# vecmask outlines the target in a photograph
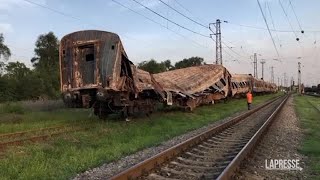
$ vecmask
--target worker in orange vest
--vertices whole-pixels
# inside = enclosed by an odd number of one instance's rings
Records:
[[[250,89],[249,91],[246,95],[247,99],[248,110],[252,109],[251,108],[251,106],[253,98],[251,91]]]

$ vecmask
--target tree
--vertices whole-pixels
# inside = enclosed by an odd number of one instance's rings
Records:
[[[1,94],[0,95],[0,101],[17,101],[29,99],[34,99],[41,95],[41,83],[40,79],[36,77],[34,72],[28,68],[25,64],[17,61],[18,62],[10,62],[5,66],[6,73],[2,78],[0,81],[0,84],[3,84],[5,88]]]
[[[157,62],[153,59],[149,60],[151,61],[144,61],[138,64],[138,68],[139,68],[153,74],[154,73],[158,73],[163,72],[167,70],[167,68],[164,62],[159,63]],[[171,64],[170,62],[169,64]],[[167,63],[168,65],[168,62]]]
[[[0,61],[2,57],[3,58],[6,60],[11,56],[11,52],[7,45],[4,44],[4,38],[2,33],[0,33]],[[5,67],[5,62],[1,61],[0,62],[0,76],[1,76],[3,71]]]
[[[10,62],[7,64],[5,68],[7,73],[6,74],[8,77],[13,78],[18,80],[30,74],[31,72],[32,71],[28,68],[27,68],[25,64],[17,61],[18,62]]]
[[[53,32],[48,32],[50,33],[40,35],[37,40],[35,44],[36,46],[34,50],[35,52],[35,57],[32,58],[31,61],[35,69],[34,77],[40,79],[43,91],[42,94],[54,98],[58,96],[59,92],[59,43],[58,39]]]
[[[165,64],[164,65],[166,69],[166,71],[174,69],[174,66],[171,65],[171,61],[169,60],[167,60],[161,63]]]
[[[0,58],[4,57],[3,58],[7,59],[11,56],[11,52],[7,45],[4,44],[4,38],[2,33],[0,33]]]
[[[176,63],[175,64],[175,69],[185,68],[187,67],[196,66],[203,65],[204,63],[204,59],[200,57],[190,57],[192,58],[184,59],[183,60]]]

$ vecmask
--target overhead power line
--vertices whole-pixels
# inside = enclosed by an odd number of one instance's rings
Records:
[[[287,13],[284,8],[282,3],[281,0],[278,0],[281,7],[285,16],[287,21],[291,28],[291,29],[295,36],[297,41],[299,41],[299,39],[295,31],[294,30],[289,18]]]
[[[264,14],[259,0],[257,0],[257,2],[259,6],[261,12],[266,25],[270,36],[273,43],[275,49],[277,53],[278,57],[280,57],[277,47],[276,47],[274,39],[269,28],[269,26],[267,22],[266,18]]]
[[[207,29],[210,28],[208,26],[201,23],[197,21],[196,21],[189,17],[185,15],[171,6],[165,2],[161,0],[159,0],[160,2],[176,12],[182,16],[195,23]]]
[[[303,34],[303,28],[302,30],[301,24],[298,18],[294,8],[292,4],[291,0],[289,0],[289,3],[293,12],[298,23],[300,29]]]
[[[56,13],[64,16],[67,17],[80,21],[82,21],[80,18],[73,16],[70,14],[65,13],[61,11],[59,11],[48,6],[43,5],[29,0],[22,0],[25,1],[31,4],[41,7],[45,9],[47,9]]]
[[[208,28],[210,27],[208,26],[207,26],[197,21],[196,21],[189,17],[185,15],[171,6],[167,3],[166,3],[162,0],[158,0],[162,3],[168,7],[184,17],[197,24],[207,29]],[[241,57],[244,57],[235,51],[224,42],[221,39],[221,43],[231,51],[235,54]],[[191,14],[192,14],[192,12],[184,7],[182,4],[175,0],[175,2]],[[213,40],[214,40],[214,39],[210,37],[212,36],[209,37]],[[224,38],[223,36],[220,37]],[[225,20],[224,22],[226,22]],[[225,52],[227,52],[226,50]]]
[[[72,19],[76,20],[80,22],[82,22],[82,19],[78,17],[74,16],[70,14],[65,13],[61,11],[55,9],[45,5],[40,4],[30,0],[22,0],[29,3],[40,7],[51,11],[55,13]],[[91,23],[87,23],[86,21],[86,24],[97,27],[101,28],[105,28],[103,26]],[[139,40],[135,38],[127,36],[128,35],[123,34],[123,36],[129,39],[135,40],[137,41],[141,41],[143,40]],[[150,42],[144,41],[142,41],[147,43],[145,44],[150,44]]]
[[[193,13],[183,5],[177,0],[174,0],[181,8],[188,12],[194,17],[199,20],[205,22],[202,18],[196,17],[195,17]]]
[[[209,38],[208,37],[210,36],[206,35],[203,34],[190,29],[177,23],[170,19],[160,14],[148,7],[144,5],[136,0],[131,0],[133,1],[140,5],[146,9],[150,11],[160,17],[172,23],[172,24],[176,24],[175,25],[180,27],[188,31],[201,36]]]
[[[272,15],[268,1],[266,1],[267,8],[269,12],[270,17],[272,24],[273,28],[276,29],[275,26],[275,25]],[[280,40],[277,32],[275,32],[277,38],[281,48],[281,45],[282,47],[281,42]]]
[[[178,35],[202,47],[208,48],[208,47],[201,44],[181,34],[173,30],[162,24],[147,16],[146,16],[143,14],[137,11],[136,11],[129,7],[115,0],[111,0],[115,3],[121,6],[122,7],[123,7],[141,16],[158,25],[176,34],[177,35]]]
[[[247,28],[255,29],[259,30],[263,30],[268,31],[268,29],[263,27],[256,26],[250,25],[241,24],[235,23],[228,21],[228,24],[235,25],[235,26],[239,26]],[[292,30],[284,30],[274,29],[270,29],[270,31],[276,32],[291,33],[292,33]],[[320,31],[320,30],[306,30],[303,32],[310,32],[319,33]],[[294,30],[294,32],[300,32],[300,30]]]

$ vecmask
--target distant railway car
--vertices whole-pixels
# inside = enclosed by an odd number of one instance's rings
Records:
[[[244,97],[246,93],[250,90],[252,90],[252,87],[254,79],[251,75],[247,74],[232,74],[231,81],[231,86],[232,96],[237,98],[242,97]]]
[[[277,91],[277,87],[276,84],[263,81],[264,80],[254,78],[252,75],[248,74],[232,74],[231,82],[232,96],[238,98],[236,97],[240,97],[244,96],[250,89],[254,94],[260,94],[276,92]]]
[[[121,112],[125,115],[132,112],[136,109],[148,111],[154,108],[154,104],[162,94],[162,90],[157,87],[152,76],[147,72],[141,70],[137,70],[133,63],[129,60],[118,35],[110,32],[91,30],[73,32],[65,36],[61,39],[60,48],[60,72],[61,90],[65,104],[72,107],[81,107],[88,108],[93,107],[95,114],[102,118],[111,113],[117,112]]]
[[[206,64],[208,65],[202,65],[168,71],[156,74],[153,75],[155,79],[165,91],[167,104],[170,105],[172,104],[184,107],[190,110],[192,110],[196,107],[202,104],[206,104],[214,102],[216,100],[224,99],[229,95],[230,91],[230,74],[226,68],[220,65]]]

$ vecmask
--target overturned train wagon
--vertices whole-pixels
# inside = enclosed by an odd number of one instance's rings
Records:
[[[164,91],[166,103],[168,105],[175,105],[183,107],[191,111],[196,107],[200,105],[205,104],[213,103],[214,101],[226,98],[230,93],[230,74],[226,68],[220,65],[206,64],[208,65],[203,65],[190,67],[174,70],[164,72],[153,75],[155,79],[159,84]]]
[[[143,111],[151,112],[155,104],[160,98],[164,96],[163,91],[157,84],[152,76],[147,72],[137,69],[128,58],[118,35],[110,32],[91,30],[73,32],[65,36],[61,39],[60,50],[60,80],[63,99],[66,105],[70,107],[94,108],[94,113],[101,118],[105,117],[109,114],[117,112],[121,112],[125,116],[136,111]]]

